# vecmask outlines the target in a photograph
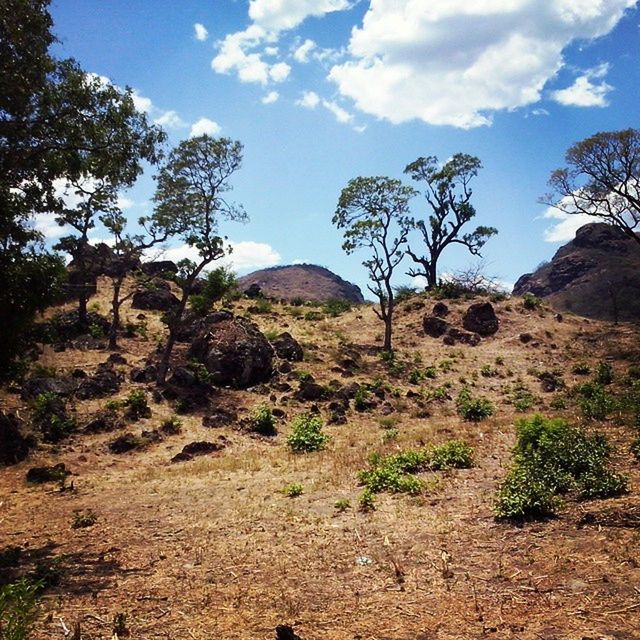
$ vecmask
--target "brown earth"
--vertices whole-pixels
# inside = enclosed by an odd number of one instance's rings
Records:
[[[291,453],[285,443],[291,419],[311,406],[295,400],[282,384],[297,388],[296,373],[280,374],[272,384],[248,390],[220,390],[211,406],[237,411],[239,421],[218,429],[203,428],[201,414],[183,416],[183,433],[121,456],[109,453],[106,445],[117,434],[76,435],[59,445],[41,445],[26,461],[0,470],[0,549],[14,545],[24,549],[19,571],[28,572],[37,563],[57,561],[63,574],[59,585],[47,591],[34,639],[62,638],[78,624],[82,639],[114,639],[114,616],[124,612],[131,639],[270,640],[277,624],[291,624],[303,640],[559,639],[637,639],[640,610],[640,532],[638,528],[640,468],[628,450],[634,431],[614,420],[596,424],[615,444],[614,467],[630,475],[630,494],[619,498],[586,502],[567,501],[555,520],[514,525],[493,519],[492,498],[510,463],[517,414],[508,397],[514,385],[523,384],[537,397],[533,411],[580,420],[575,406],[553,411],[552,400],[564,392],[543,393],[538,377],[539,371],[558,370],[569,387],[583,379],[571,372],[575,361],[612,363],[618,380],[640,356],[637,326],[590,321],[567,314],[560,322],[548,307],[528,312],[517,297],[495,304],[501,328],[478,345],[449,347],[422,332],[422,318],[434,304],[428,298],[413,298],[400,306],[395,335],[398,367],[387,364],[378,356],[383,331],[370,306],[359,306],[337,318],[310,319],[296,307],[273,305],[272,312],[251,317],[269,336],[288,330],[305,348],[305,358],[295,369],[311,373],[319,384],[382,381],[390,386],[376,408],[362,413],[349,408],[346,424],[325,426],[332,439],[325,451],[303,455]],[[379,494],[375,512],[359,511],[357,474],[373,451],[387,452],[462,437],[475,448],[474,468],[423,475],[431,488],[418,496]],[[478,424],[458,418],[453,400],[465,380],[496,404],[496,415]],[[146,338],[122,339],[123,371],[142,364],[164,332],[157,313],[148,311]],[[62,373],[81,367],[91,372],[109,353],[72,350],[56,353],[46,345],[40,362]],[[241,419],[264,402],[285,412],[275,438],[253,436],[239,428]],[[27,468],[61,462],[73,472],[63,492],[55,485],[26,485]],[[217,441],[220,435],[229,439],[224,450],[172,465],[169,460],[192,441]],[[136,433],[157,428],[174,411],[168,403],[151,403],[152,415],[126,428]],[[80,424],[105,405],[105,399],[76,402],[75,413]],[[414,367],[436,366],[437,378],[412,385],[408,378]],[[17,394],[1,393],[0,408],[30,415]],[[448,321],[459,326],[464,312],[472,301],[449,302]],[[72,529],[75,512],[95,512],[95,525]],[[448,384],[449,399],[424,401],[428,390]],[[287,498],[281,489],[292,481],[305,485],[301,497]],[[108,291],[102,279],[95,305],[106,314]],[[150,396],[153,386],[126,383],[115,398],[123,398],[133,388],[146,388]],[[391,423],[398,430],[395,439],[382,438]],[[340,513],[333,504],[347,498],[351,506]],[[251,302],[239,302],[234,311],[242,314]],[[479,373],[487,364],[496,374],[486,377]],[[125,312],[132,321],[138,313],[127,308]]]
[[[279,266],[256,271],[240,278],[239,283],[241,289],[246,290],[252,285],[258,285],[265,296],[278,300],[285,300],[289,301],[297,299],[315,301],[344,300],[354,303],[361,303],[365,301],[360,289],[355,285],[344,280],[334,273],[321,266],[306,264]]]
[[[523,275],[516,283],[513,291],[515,295],[522,295],[528,292],[543,298],[557,310],[570,311],[585,317],[607,320],[637,321],[640,317],[640,245],[618,228],[604,223],[591,223],[578,229],[575,239],[560,248],[549,263],[542,264],[535,272]]]

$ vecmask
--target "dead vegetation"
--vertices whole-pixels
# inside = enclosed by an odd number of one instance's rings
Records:
[[[266,311],[249,315],[269,337],[288,331],[304,348],[303,362],[278,362],[279,373],[269,382],[246,390],[214,389],[205,404],[177,417],[176,401],[155,394],[153,382],[130,382],[130,370],[144,367],[165,329],[154,311],[140,319],[125,304],[125,322],[144,323],[144,331],[122,339],[121,360],[110,365],[121,378],[120,388],[107,397],[67,401],[67,411],[78,428],[59,442],[39,445],[25,461],[0,469],[0,579],[39,572],[50,580],[33,638],[186,638],[273,639],[277,625],[290,625],[302,640],[529,638],[637,638],[640,553],[638,523],[640,468],[629,448],[636,435],[628,410],[619,405],[601,417],[588,419],[573,388],[591,379],[601,363],[610,364],[614,380],[603,388],[610,396],[624,394],[629,367],[639,360],[637,326],[597,323],[567,314],[561,318],[543,305],[526,310],[518,297],[494,303],[501,328],[475,346],[444,343],[423,333],[422,319],[432,311],[434,300],[415,296],[398,305],[395,358],[381,358],[382,330],[370,307],[361,305],[335,317],[307,314],[314,310],[273,303]],[[536,412],[604,432],[614,447],[610,464],[629,479],[629,493],[604,500],[579,501],[567,494],[555,518],[539,521],[505,522],[494,519],[494,495],[510,467],[516,418]],[[388,457],[410,449],[423,450],[457,439],[473,448],[473,464],[467,468],[418,468],[416,491],[376,493],[373,508],[363,508],[358,472],[369,467],[372,452]],[[45,347],[38,364],[64,376],[80,369],[93,376],[108,357],[106,350]],[[320,450],[304,453],[286,446],[295,417],[316,411],[327,439]],[[495,408],[480,421],[466,421],[457,414],[456,399],[465,388]],[[27,470],[63,463],[65,473],[59,482],[26,483]],[[29,405],[9,390],[0,397],[0,407],[30,421]],[[471,300],[448,301],[447,323],[459,327]],[[246,427],[267,407],[273,411],[274,429],[267,434]],[[118,413],[112,430],[82,429],[105,410]],[[144,389],[150,410],[127,414],[127,398]],[[108,444],[128,432],[135,445],[127,453],[112,454]],[[109,293],[101,287],[93,309],[106,313]],[[312,381],[315,395],[309,398],[297,392]],[[244,314],[252,301],[238,301],[233,312]],[[186,347],[178,346],[176,358],[184,364]],[[283,488],[296,487],[294,500]]]

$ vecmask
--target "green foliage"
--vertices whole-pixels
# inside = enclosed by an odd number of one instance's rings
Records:
[[[595,377],[594,375],[594,380],[597,384],[604,385],[608,385],[612,383],[614,378],[614,374],[612,366],[608,363],[604,362],[600,362],[597,367]]]
[[[179,417],[174,415],[164,420],[161,425],[160,428],[163,433],[170,435],[176,435],[182,432],[182,421]]]
[[[359,509],[364,512],[369,512],[375,510],[375,497],[373,493],[369,488],[365,488],[361,493],[358,498]]]
[[[531,391],[522,385],[515,385],[509,396],[509,400],[513,405],[517,412],[523,413],[529,410],[535,403],[537,399],[531,392]]]
[[[498,492],[495,505],[496,516],[500,518],[511,518],[540,517],[554,514],[559,504],[558,496],[574,489],[580,498],[606,497],[626,492],[627,478],[609,470],[608,465],[611,449],[603,434],[591,434],[570,425],[563,419],[548,419],[538,414],[530,418],[518,420],[516,427],[518,440],[514,451],[514,463]]]
[[[632,442],[630,446],[630,450],[637,460],[640,461],[640,436],[637,436]]]
[[[143,417],[148,417],[151,413],[147,398],[147,394],[141,389],[133,389],[128,395],[125,401],[125,404],[127,408],[127,416],[134,420],[137,420]]]
[[[5,548],[0,551],[0,569],[12,567],[16,566],[21,558],[23,549],[18,546],[10,546]]]
[[[408,300],[417,295],[417,288],[411,286],[403,285],[393,287],[395,301],[398,303]]]
[[[484,377],[495,377],[498,375],[498,371],[489,364],[486,364],[482,366],[480,370],[480,374]]]
[[[271,436],[276,434],[276,420],[270,407],[263,405],[262,406],[255,408],[251,413],[248,420],[249,428],[253,431],[262,435]]]
[[[435,445],[428,449],[429,459],[429,468],[434,471],[458,468],[469,468],[473,466],[473,451],[472,447],[462,440],[453,439],[440,445]]]
[[[322,312],[313,310],[305,312],[303,317],[306,321],[315,322],[323,320],[324,316]]]
[[[337,317],[350,310],[352,305],[349,301],[342,299],[333,299],[328,301],[322,305],[322,309],[323,313],[331,317]]]
[[[534,310],[540,308],[542,305],[542,300],[533,294],[528,292],[523,295],[522,302],[524,308],[528,310]]]
[[[573,366],[572,371],[575,375],[589,375],[591,372],[591,368],[588,363],[582,362],[578,362]]]
[[[87,510],[85,511],[80,511],[75,513],[74,518],[72,524],[72,528],[76,529],[83,528],[87,528],[93,526],[97,521],[97,515],[91,510]]]
[[[288,497],[292,498],[297,497],[303,494],[304,490],[304,485],[297,483],[293,482],[288,484],[283,488],[282,492]]]
[[[354,407],[356,410],[361,412],[370,409],[372,405],[370,395],[370,393],[364,385],[360,385],[354,396]]]
[[[39,601],[39,594],[43,583],[34,582],[24,578],[18,581],[3,586],[0,590],[0,640],[27,640],[30,636],[34,625],[41,612]]]
[[[271,301],[265,298],[257,298],[253,303],[249,309],[250,313],[261,314],[268,314],[272,312],[273,308]]]
[[[97,339],[102,338],[105,336],[104,330],[102,326],[97,324],[90,324],[88,330],[90,336]]]
[[[319,416],[311,413],[307,413],[299,416],[294,419],[292,424],[291,431],[287,439],[288,446],[295,452],[309,452],[323,450],[330,438],[328,435],[322,432],[323,423]]]
[[[464,387],[460,392],[456,400],[456,404],[458,413],[464,420],[475,422],[479,422],[494,414],[494,408],[492,403],[486,398],[474,398],[471,393],[469,387]]]
[[[351,505],[350,501],[346,498],[340,498],[342,499],[338,499],[334,504],[334,507],[337,511],[341,513],[345,511],[351,507]]]
[[[61,397],[56,394],[48,391],[47,393],[39,394],[31,406],[31,415],[34,424],[42,434],[45,442],[57,443],[69,436],[76,429],[75,421],[67,416],[65,402]]]
[[[615,399],[602,385],[595,382],[587,382],[577,387],[578,400],[577,401],[584,417],[590,420],[605,420],[616,408],[617,404]]]
[[[387,443],[396,440],[399,434],[398,428],[385,428],[382,438],[383,443]]]

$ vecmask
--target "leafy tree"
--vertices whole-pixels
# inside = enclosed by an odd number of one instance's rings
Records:
[[[409,200],[417,193],[410,187],[404,186],[399,180],[383,177],[359,177],[350,181],[341,194],[335,214],[332,221],[339,229],[344,229],[344,241],[342,248],[348,255],[359,249],[367,249],[372,256],[363,262],[372,284],[367,287],[378,299],[380,310],[375,310],[377,315],[385,323],[384,351],[392,352],[392,329],[394,306],[394,290],[391,283],[394,271],[404,257],[402,248],[406,243],[408,234],[412,226],[408,208]]]
[[[472,232],[461,235],[462,228],[476,215],[476,210],[471,203],[472,191],[470,184],[482,165],[478,158],[466,154],[458,153],[441,166],[435,156],[420,157],[404,169],[416,182],[425,184],[425,197],[430,209],[428,221],[420,220],[414,221],[415,227],[419,230],[426,249],[425,255],[418,255],[408,248],[407,253],[419,267],[408,272],[409,276],[422,276],[426,279],[428,290],[438,284],[437,264],[444,250],[453,243],[465,246],[472,255],[480,256],[480,251],[488,239],[498,232],[494,227],[479,226]]]
[[[189,300],[192,310],[199,315],[205,315],[211,308],[214,303],[222,299],[223,296],[237,287],[237,279],[235,273],[228,267],[222,266],[210,271],[207,275],[205,283],[202,292],[196,295],[191,295]]]
[[[640,244],[640,238],[635,231],[640,223],[640,130],[632,128],[620,131],[601,132],[575,144],[566,151],[565,160],[568,166],[552,172],[549,182],[552,191],[542,198],[541,202],[569,214],[588,214],[620,228],[623,232]]]
[[[157,382],[162,385],[165,381],[171,355],[176,339],[176,334],[195,280],[209,264],[225,255],[224,238],[219,235],[218,226],[220,218],[243,222],[248,219],[243,208],[227,201],[224,195],[232,188],[228,180],[241,166],[243,148],[240,142],[224,138],[212,138],[206,134],[182,142],[171,152],[159,172],[154,200],[156,204],[154,218],[159,229],[177,226],[180,230],[178,234],[184,243],[198,251],[198,261],[181,261],[182,295],[177,309],[168,316],[169,335],[159,364]]]

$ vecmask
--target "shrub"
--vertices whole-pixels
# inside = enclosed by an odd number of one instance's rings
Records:
[[[262,435],[271,436],[277,434],[276,425],[276,420],[270,407],[263,405],[262,406],[255,408],[251,413],[248,420],[250,430]]]
[[[367,512],[375,510],[375,497],[373,493],[367,488],[362,491],[358,499],[359,507],[361,511]]]
[[[528,411],[533,406],[536,401],[535,396],[525,387],[521,385],[517,385],[513,389],[510,395],[510,400],[513,405],[515,410],[522,413]]]
[[[361,385],[356,392],[354,396],[354,408],[358,411],[365,411],[371,408],[370,394],[363,384]]]
[[[331,317],[337,317],[351,309],[351,304],[349,301],[342,299],[332,299],[323,304],[322,309],[325,314]]]
[[[304,319],[307,321],[316,322],[324,319],[324,315],[321,312],[313,310],[311,311],[307,311],[304,315]]]
[[[460,392],[456,401],[458,414],[465,420],[475,422],[479,422],[494,414],[494,408],[491,402],[485,398],[474,398],[471,393],[468,387],[464,387]]]
[[[540,308],[542,304],[542,300],[533,294],[528,292],[523,295],[523,307],[528,310],[532,310]]]
[[[350,508],[351,505],[349,500],[346,498],[341,498],[334,503],[334,508],[339,512],[343,512]]]
[[[164,420],[161,425],[160,430],[164,433],[170,435],[176,435],[181,433],[182,429],[182,420],[176,416],[172,416]]]
[[[69,436],[74,431],[76,426],[74,420],[67,416],[65,402],[61,397],[56,394],[48,391],[47,393],[39,394],[31,406],[31,414],[34,425],[40,430],[46,442],[57,443]]]
[[[632,442],[630,446],[630,450],[637,460],[640,461],[640,436],[637,436]]]
[[[429,468],[433,471],[457,468],[470,468],[473,464],[473,448],[465,442],[461,440],[454,439],[439,445],[433,446],[429,451]]]
[[[578,398],[578,404],[582,412],[584,417],[590,420],[605,420],[610,413],[616,408],[616,403],[615,398],[608,393],[601,384],[594,382],[589,382],[581,385],[577,388]]]
[[[608,363],[604,362],[600,362],[597,367],[595,376],[594,378],[595,382],[601,385],[608,385],[612,383],[614,378],[613,367]]]
[[[268,299],[260,298],[255,300],[253,305],[249,309],[252,313],[261,314],[266,314],[271,313],[272,309],[272,304]]]
[[[303,494],[304,490],[304,486],[302,484],[293,482],[295,483],[290,483],[285,486],[282,491],[286,496],[292,498],[297,497]]]
[[[97,522],[97,516],[92,510],[88,510],[75,513],[74,518],[72,525],[73,529],[86,528],[92,526]]]
[[[137,420],[143,417],[147,417],[152,413],[148,405],[147,396],[145,392],[141,389],[131,390],[125,401],[125,404],[127,408],[127,414],[132,420]]]
[[[588,364],[583,362],[579,362],[574,365],[572,369],[572,373],[576,375],[588,375],[591,373],[591,369]]]
[[[495,377],[498,375],[498,371],[489,364],[485,364],[480,370],[480,374],[484,377]]]
[[[310,452],[320,450],[324,448],[330,437],[322,432],[323,423],[320,417],[311,413],[307,413],[299,416],[293,420],[291,432],[287,439],[288,446],[295,452]]]
[[[25,640],[31,635],[31,631],[40,614],[39,593],[43,585],[24,578],[16,582],[4,585],[0,590],[0,640]]]
[[[394,293],[394,299],[396,303],[399,303],[409,299],[417,295],[417,288],[411,286],[403,285],[393,287]]]
[[[570,425],[563,418],[549,419],[538,415],[516,422],[517,442],[514,452],[514,462],[496,496],[495,513],[498,518],[513,518],[538,517],[552,515],[559,505],[558,496],[574,489],[580,498],[608,497],[626,491],[627,481],[625,476],[611,472],[607,467],[611,449],[604,434],[591,434]]]
[[[104,338],[105,333],[103,327],[100,325],[95,323],[89,324],[88,332],[90,336],[96,339]]]
[[[206,316],[212,308],[212,301],[203,294],[194,294],[189,297],[188,301],[190,306],[191,311],[196,315],[200,317]]]

